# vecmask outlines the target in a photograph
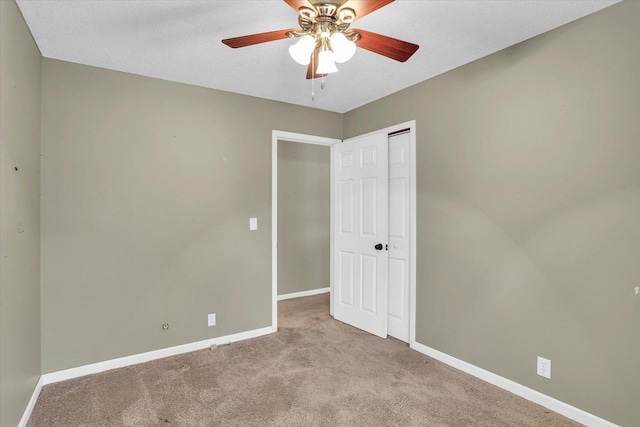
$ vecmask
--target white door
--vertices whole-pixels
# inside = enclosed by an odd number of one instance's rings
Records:
[[[388,136],[384,132],[346,140],[342,144],[332,145],[334,242],[333,260],[334,278],[334,318],[380,337],[387,337],[387,296],[388,252],[386,248],[388,237]]]
[[[410,168],[410,152],[411,137],[410,132],[389,136],[389,253],[388,306],[388,334],[405,342],[409,342],[409,312],[411,235],[410,230],[411,195]]]

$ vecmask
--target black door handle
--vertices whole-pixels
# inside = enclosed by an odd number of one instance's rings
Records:
[[[374,248],[379,251],[383,249],[383,245],[381,243],[377,243],[379,244],[376,244]]]

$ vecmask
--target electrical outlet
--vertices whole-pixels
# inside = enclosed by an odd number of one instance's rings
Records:
[[[217,325],[216,324],[216,314],[214,313],[210,314],[208,314],[208,325],[209,327]]]
[[[551,379],[551,360],[538,356],[537,359],[537,374],[548,379]]]

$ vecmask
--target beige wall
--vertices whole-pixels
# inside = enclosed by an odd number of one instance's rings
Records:
[[[40,375],[40,206],[39,202],[40,182],[40,115],[41,93],[41,55],[16,4],[12,1],[0,1],[0,256],[0,426],[17,426]]]
[[[342,115],[255,98],[47,59],[43,61],[42,126],[42,305],[43,327],[42,369],[44,373],[271,325],[271,133],[273,129],[338,138],[342,132]],[[249,217],[258,217],[259,231],[248,231]],[[217,313],[217,327],[207,327],[207,313]],[[168,332],[160,328],[164,322],[171,323]]]
[[[329,287],[330,282],[329,244],[330,240],[330,148],[325,146],[284,141],[279,141],[278,148],[278,295]]]
[[[640,284],[640,27],[640,2],[625,2],[345,114],[345,138],[413,119],[417,120],[417,341],[624,426],[640,425],[640,298],[632,289]],[[537,355],[552,359],[552,380],[536,376]]]

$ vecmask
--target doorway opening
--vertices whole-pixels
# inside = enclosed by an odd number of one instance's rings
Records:
[[[278,301],[285,298],[279,297],[278,280],[279,282],[278,269],[278,189],[279,185],[278,178],[278,149],[279,143],[290,143],[307,144],[330,147],[341,142],[339,139],[327,138],[316,136],[274,130],[272,133],[271,184],[271,239],[272,247],[271,251],[272,293],[272,327],[275,332],[278,326]],[[314,295],[313,291],[307,292],[297,292],[287,296],[297,296]],[[323,288],[314,293],[326,292],[329,289]],[[331,221],[329,221],[329,236],[331,236]],[[331,279],[331,268],[329,264],[329,282]],[[330,194],[330,186],[327,182],[328,188]],[[329,206],[327,206],[327,212],[329,212]]]

